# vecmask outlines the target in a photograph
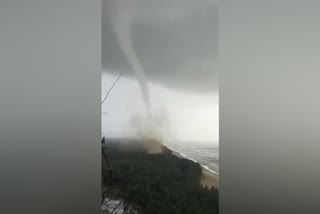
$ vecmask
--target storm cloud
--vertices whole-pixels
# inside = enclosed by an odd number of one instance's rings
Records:
[[[218,89],[218,64],[219,46],[218,5],[215,0],[201,0],[197,1],[191,0],[131,0],[133,3],[133,14],[131,22],[131,37],[134,48],[142,67],[147,80],[167,87],[181,90],[207,93],[216,92]],[[112,28],[109,9],[112,2],[121,0],[103,0],[102,39],[102,60],[104,72],[115,72],[125,71],[127,76],[135,76],[130,65],[117,41],[116,36]]]

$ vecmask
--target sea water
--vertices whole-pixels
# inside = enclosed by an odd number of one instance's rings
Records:
[[[178,142],[180,143],[174,142],[167,142],[166,145],[168,148],[176,152],[185,158],[189,159],[195,162],[197,162],[205,168],[212,172],[212,173],[219,174],[219,147],[217,143],[194,143]]]

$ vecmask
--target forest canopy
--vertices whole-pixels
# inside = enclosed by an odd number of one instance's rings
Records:
[[[131,206],[140,214],[214,214],[219,213],[219,194],[218,189],[204,187],[199,183],[202,175],[202,169],[199,164],[189,160],[181,158],[173,154],[173,152],[165,147],[162,153],[156,154],[149,154],[142,143],[136,141],[126,142],[113,140],[109,140],[104,150],[108,156],[112,169],[112,187],[107,193],[107,198],[124,198],[124,203]],[[103,175],[103,186],[108,183],[110,178]]]

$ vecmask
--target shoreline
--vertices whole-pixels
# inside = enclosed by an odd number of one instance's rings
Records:
[[[203,167],[202,168],[203,170],[202,175],[201,182],[200,180],[201,185],[209,188],[214,187],[218,189],[219,189],[219,175],[217,174],[215,174]]]
[[[201,185],[205,187],[212,188],[210,187],[214,187],[218,189],[219,189],[219,174],[211,170],[204,166],[199,163],[202,169],[202,176],[200,182]],[[177,156],[177,157],[190,160],[194,162],[198,163],[198,162],[189,158],[185,157],[178,152],[174,151],[171,150],[173,155]]]

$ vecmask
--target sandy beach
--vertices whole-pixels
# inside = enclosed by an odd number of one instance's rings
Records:
[[[209,188],[213,187],[212,186],[216,188],[219,188],[219,175],[213,173],[203,167],[202,166],[203,171],[202,174],[203,174],[201,179],[200,182],[202,186],[207,186]],[[178,152],[172,151],[172,154],[180,158],[185,158],[178,153]]]
[[[203,169],[203,173],[202,178],[200,182],[201,182],[201,185],[206,186],[210,188],[213,186],[217,188],[219,188],[219,175],[215,174],[204,168]]]

